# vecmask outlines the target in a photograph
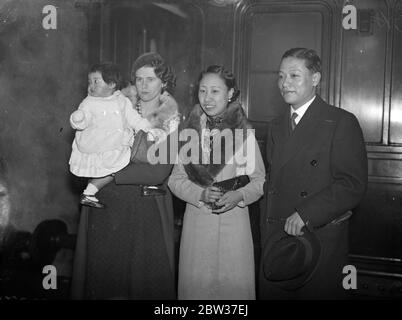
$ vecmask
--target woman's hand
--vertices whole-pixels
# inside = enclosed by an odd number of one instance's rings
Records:
[[[237,191],[230,191],[224,194],[219,201],[216,202],[216,205],[220,206],[224,205],[221,209],[215,210],[213,211],[217,213],[222,213],[230,210],[237,206],[238,203],[243,200],[243,196],[241,192],[236,190]]]
[[[137,102],[138,97],[137,96],[137,90],[135,86],[134,85],[130,85],[120,91],[132,102],[134,108]]]
[[[220,198],[222,195],[222,193],[218,187],[212,186],[210,186],[206,188],[202,191],[201,198],[200,200],[206,203],[211,203],[215,202],[220,199]]]
[[[81,110],[78,110],[74,111],[71,118],[74,123],[79,123],[83,121],[84,121],[85,117],[85,113]]]

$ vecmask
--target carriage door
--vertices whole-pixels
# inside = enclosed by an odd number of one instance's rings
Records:
[[[330,27],[329,23],[330,9],[323,4],[282,4],[266,2],[246,5],[240,8],[237,13],[236,34],[238,46],[235,51],[241,54],[238,60],[237,71],[239,75],[243,103],[247,110],[249,119],[254,122],[257,130],[263,128],[265,123],[282,113],[285,109],[283,100],[277,86],[277,72],[282,54],[287,50],[294,47],[308,47],[316,50],[323,60],[323,78],[321,84],[320,93],[324,99],[331,101],[329,96],[330,42]]]

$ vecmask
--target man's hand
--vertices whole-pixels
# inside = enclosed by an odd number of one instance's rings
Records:
[[[298,213],[294,212],[293,214],[286,219],[286,222],[284,227],[284,231],[290,235],[297,236],[303,235],[303,233],[301,230],[305,225],[305,224]]]

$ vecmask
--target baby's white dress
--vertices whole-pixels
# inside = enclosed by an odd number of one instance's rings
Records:
[[[71,172],[75,175],[81,177],[101,177],[109,175],[118,171],[125,167],[130,162],[131,148],[134,137],[134,131],[145,129],[150,127],[149,121],[143,118],[139,114],[133,107],[129,99],[118,90],[108,97],[99,97],[87,96],[81,103],[78,109],[85,113],[85,120],[79,123],[75,123],[70,116],[70,122],[72,127],[77,130],[75,136],[72,146],[72,151],[69,163]]]

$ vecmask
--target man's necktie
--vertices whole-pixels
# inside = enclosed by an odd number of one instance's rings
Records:
[[[294,130],[297,124],[296,125],[296,121],[295,121],[298,116],[299,115],[295,112],[294,112],[291,117],[291,125],[292,131]]]

